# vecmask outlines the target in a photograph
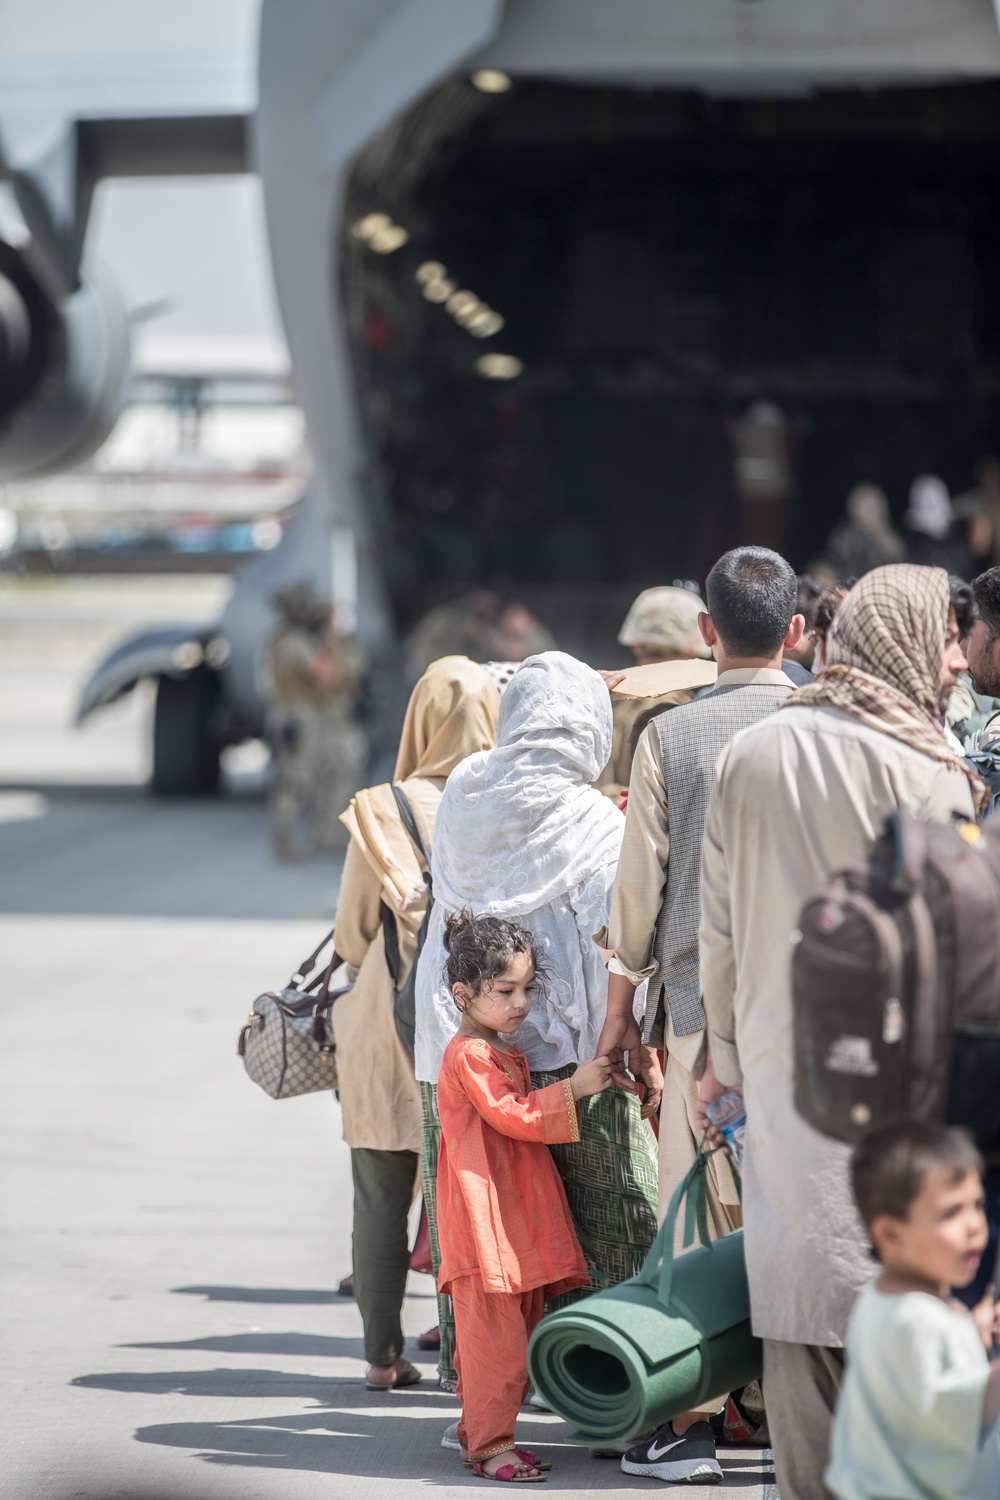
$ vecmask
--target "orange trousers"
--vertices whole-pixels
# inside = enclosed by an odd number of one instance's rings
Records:
[[[531,1385],[526,1362],[528,1341],[544,1312],[544,1288],[538,1288],[522,1293],[487,1292],[478,1273],[453,1279],[451,1289],[456,1325],[455,1367],[458,1376],[457,1393],[463,1411],[458,1426],[459,1440],[473,1459],[483,1460],[513,1447],[516,1418]]]

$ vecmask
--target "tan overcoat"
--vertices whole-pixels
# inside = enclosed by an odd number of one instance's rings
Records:
[[[335,926],[335,949],[358,972],[352,990],[335,1003],[333,1014],[344,1141],[353,1148],[420,1151],[421,1138],[421,1101],[410,1050],[400,1037],[395,1024],[393,987],[385,956],[382,917],[385,884],[373,864],[357,821],[357,799],[344,819],[352,835],[346,856]],[[400,784],[414,811],[428,853],[431,849],[434,822],[445,779],[414,777]],[[423,902],[394,913],[400,957],[399,984],[404,983],[412,964],[425,907]],[[391,799],[389,786],[358,795],[360,799],[384,792]],[[414,851],[410,861],[419,880],[419,865]],[[398,835],[407,838],[400,823]]]
[[[333,1019],[344,1140],[354,1149],[421,1150],[421,1104],[412,1055],[395,1026],[393,985],[384,953],[383,905],[393,914],[400,957],[399,985],[404,984],[414,958],[418,933],[426,908],[425,866],[404,827],[389,784],[361,790],[341,818],[351,836],[343,872],[335,922],[335,948],[356,973],[352,990],[334,1004]],[[453,655],[432,663],[415,686],[405,716],[394,777],[411,805],[425,851],[430,855],[437,811],[447,776],[466,756],[493,747],[500,694],[487,671],[467,658]]]
[[[823,887],[831,873],[862,857],[891,811],[901,809],[925,822],[947,822],[953,814],[974,815],[966,775],[834,708],[793,704],[735,737],[719,758],[703,848],[700,953],[704,1002],[715,1069],[722,1082],[745,1086],[748,1126],[744,1181],[745,1239],[754,1331],[761,1337],[811,1345],[840,1346],[855,1293],[875,1269],[850,1195],[847,1148],[815,1133],[793,1109],[790,937],[804,901]]]

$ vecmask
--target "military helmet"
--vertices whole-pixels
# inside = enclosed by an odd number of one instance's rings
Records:
[[[289,623],[307,626],[313,626],[324,623],[329,617],[332,609],[331,600],[319,593],[308,580],[299,580],[280,589],[273,596],[274,605]]]

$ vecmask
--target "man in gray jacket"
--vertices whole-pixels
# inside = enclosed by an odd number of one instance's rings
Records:
[[[649,979],[642,1043],[665,1050],[666,1062],[660,1121],[659,1195],[661,1217],[696,1152],[698,1087],[693,1070],[703,1045],[705,1017],[701,1001],[698,940],[701,843],[717,758],[734,734],[773,713],[794,690],[782,667],[782,653],[797,646],[805,623],[795,611],[797,580],[789,564],[773,550],[749,546],[729,551],[713,567],[706,582],[708,612],[699,615],[699,627],[720,668],[715,687],[652,720],[639,741],[631,774],[625,830],[608,928],[596,937],[609,965],[608,1015],[597,1050],[619,1062],[618,1082],[625,1084],[624,1055],[638,1077],[641,1038],[633,1013],[636,986]],[[624,1471],[680,1483],[721,1477],[707,1416],[722,1400],[678,1418],[624,1456]],[[727,1164],[714,1156],[707,1175],[710,1223],[718,1235],[740,1224],[739,1199]]]

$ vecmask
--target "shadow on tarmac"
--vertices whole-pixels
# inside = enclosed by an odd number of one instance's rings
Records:
[[[218,1352],[260,1356],[343,1357],[364,1360],[364,1346],[362,1337],[328,1336],[297,1333],[267,1333],[249,1332],[240,1334],[208,1337],[184,1341],[132,1343],[116,1346],[120,1348]]]
[[[328,852],[308,861],[285,863],[274,859],[264,804],[245,796],[156,800],[137,787],[19,785],[0,788],[39,794],[39,815],[0,823],[0,912],[16,914],[311,920],[328,922],[335,907],[343,854]]]
[[[175,1422],[137,1428],[134,1439],[140,1443],[185,1450],[203,1462],[219,1466],[301,1471],[362,1478],[391,1477],[444,1487],[477,1486],[479,1481],[459,1464],[457,1453],[440,1448],[444,1426],[458,1415],[455,1397],[434,1387],[431,1380],[401,1392],[370,1393],[356,1375],[327,1378],[272,1370],[219,1368],[211,1371],[123,1372],[82,1376],[72,1381],[74,1387],[146,1394],[180,1394],[204,1398],[316,1401],[315,1411],[217,1422]],[[519,1423],[521,1440],[543,1450],[555,1465],[546,1482],[559,1492],[601,1491],[631,1489],[635,1482],[623,1478],[617,1462],[594,1461],[587,1448],[568,1442],[566,1426],[525,1409]],[[307,1335],[277,1335],[257,1340],[241,1336],[194,1341],[185,1345],[131,1345],[142,1348],[224,1348],[236,1352],[253,1352],[249,1345],[293,1341],[292,1353],[356,1353],[361,1341],[313,1338]],[[774,1483],[769,1451],[749,1449],[721,1453],[726,1488],[745,1491]],[[316,1344],[352,1347],[317,1351]]]
[[[230,1286],[214,1286],[206,1285],[177,1287],[171,1290],[176,1294],[201,1295],[208,1301],[248,1303],[309,1305],[332,1304],[351,1301],[334,1291],[322,1290],[272,1288],[249,1288]]]
[[[222,1368],[211,1370],[147,1372],[111,1372],[77,1377],[70,1384],[77,1388],[148,1394],[181,1394],[197,1397],[219,1397],[231,1400],[265,1398],[312,1400],[328,1408],[334,1401],[342,1402],[344,1389],[362,1391],[365,1396],[378,1398],[380,1393],[369,1392],[355,1374],[340,1376],[319,1376],[264,1369]],[[413,1387],[422,1399],[440,1400],[454,1406],[455,1396],[430,1387],[429,1381],[427,1386]],[[399,1399],[403,1392],[393,1392],[394,1399]],[[351,1351],[360,1349],[360,1342]]]
[[[156,1425],[136,1430],[137,1441],[194,1450],[203,1461],[217,1465],[272,1469],[293,1469],[325,1474],[369,1478],[389,1474],[405,1479],[408,1475],[398,1462],[401,1452],[409,1456],[409,1477],[429,1485],[478,1487],[480,1481],[461,1465],[455,1452],[441,1449],[439,1427],[387,1409],[384,1415],[341,1410],[335,1419],[315,1414],[214,1423],[180,1423]],[[615,1490],[634,1487],[635,1482],[623,1477],[617,1462],[593,1460],[588,1449],[565,1443],[565,1428],[548,1429],[560,1433],[555,1443],[536,1433],[526,1439],[556,1466],[547,1476],[547,1490],[565,1492]],[[745,1490],[774,1482],[770,1463],[759,1450],[723,1455],[724,1488]]]

